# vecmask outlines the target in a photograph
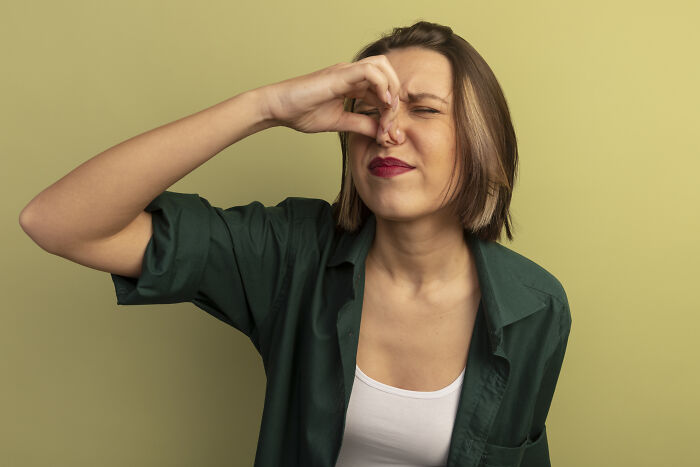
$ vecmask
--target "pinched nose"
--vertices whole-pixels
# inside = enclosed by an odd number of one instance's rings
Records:
[[[378,144],[399,144],[403,142],[403,134],[400,127],[400,121],[399,117],[401,106],[400,101],[396,98],[394,107],[388,107],[381,110],[381,112],[378,129],[376,137]]]

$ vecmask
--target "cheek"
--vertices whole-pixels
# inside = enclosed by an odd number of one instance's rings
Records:
[[[354,176],[364,163],[368,144],[366,140],[367,138],[350,137],[348,140],[347,152],[348,162],[353,171]]]
[[[360,151],[364,151],[370,142],[369,138],[363,135],[358,135],[357,133],[351,132],[348,137],[347,141],[348,151],[352,151],[356,152]]]

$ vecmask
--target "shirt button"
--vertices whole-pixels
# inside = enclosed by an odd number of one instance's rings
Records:
[[[355,332],[352,331],[348,332],[348,336],[353,337],[354,333]]]

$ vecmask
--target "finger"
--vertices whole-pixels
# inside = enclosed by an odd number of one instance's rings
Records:
[[[362,102],[355,102],[355,109],[363,111],[377,112],[380,129],[375,135],[367,135],[377,138],[381,138],[384,131],[395,118],[398,110],[398,95],[394,95],[393,104],[397,106],[393,111],[391,104],[380,99],[382,90],[386,93],[389,89],[389,83],[387,75],[383,70],[388,69],[389,63],[385,56],[373,56],[355,63],[362,66],[345,67],[344,81],[350,85],[355,84],[356,88],[345,95],[354,96]],[[396,75],[392,68],[390,74]]]
[[[336,127],[338,131],[346,131],[358,133],[376,139],[379,127],[378,122],[373,118],[366,115],[349,112],[343,112]]]
[[[367,62],[368,67],[367,70],[367,78],[373,83],[375,92],[382,104],[388,108],[391,107],[393,100],[391,93],[391,86],[389,81],[389,77],[386,73],[386,64],[380,59],[374,59]]]
[[[368,104],[377,105],[381,108],[389,108],[391,104],[387,100],[386,93],[389,88],[388,78],[376,63],[363,60],[355,63],[351,66],[341,69],[343,74],[342,77],[345,83],[341,91],[343,95],[358,98]]]
[[[400,93],[401,84],[397,74],[391,63],[385,54],[367,57],[371,62],[376,64],[384,74],[386,76],[388,88],[390,92],[392,100]]]
[[[385,109],[380,112],[379,124],[382,130],[390,131],[389,128],[391,124],[393,130],[393,123],[395,119],[393,110],[389,109]]]
[[[391,108],[379,101],[372,89],[367,88],[364,93],[359,93],[358,98],[361,102],[356,101],[355,105],[352,111],[355,113],[361,114],[366,112],[373,120],[377,121],[377,125],[381,132],[384,132],[384,129],[388,127],[392,119]],[[369,83],[367,80],[365,83]],[[366,86],[372,86],[368,84]]]
[[[400,91],[400,83],[397,75],[386,55],[367,56],[367,60],[375,64],[385,76],[390,90],[394,92],[392,98],[388,111],[381,111],[380,116],[380,124],[382,128],[387,128],[393,121],[393,128],[390,130],[392,139],[397,140],[399,136],[395,134],[397,129],[396,118],[398,114],[400,103],[399,95]]]
[[[398,96],[395,96],[393,104],[396,105],[396,109],[392,109],[392,104],[380,102],[373,92],[368,88],[362,99],[368,105],[367,107],[363,106],[362,109],[374,112],[378,115],[379,124],[383,132],[396,118],[398,107]],[[373,74],[377,73],[382,74],[381,70],[378,68],[368,70],[368,76],[372,81],[374,78]],[[386,75],[381,77],[386,79]]]
[[[367,63],[365,66],[366,79],[372,84],[370,87],[374,95],[367,95],[368,100],[365,101],[372,104],[378,105],[379,109],[391,107],[391,99],[388,79],[379,66],[374,63]]]
[[[385,140],[389,140],[390,141],[393,139],[389,130],[385,132],[381,131],[381,129],[377,131],[376,138],[376,139],[379,144],[383,144]],[[387,127],[389,129],[393,128],[392,127],[392,123],[390,122]]]

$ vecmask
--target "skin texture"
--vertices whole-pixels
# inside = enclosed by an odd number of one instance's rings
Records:
[[[379,134],[374,138],[351,132],[348,142],[349,162],[356,189],[364,202],[375,215],[377,222],[376,235],[367,259],[367,268],[372,267],[378,279],[411,298],[428,297],[433,294],[444,293],[449,284],[470,284],[471,293],[476,286],[474,278],[473,257],[463,237],[463,229],[458,219],[449,213],[443,201],[456,158],[456,141],[452,89],[453,75],[449,60],[437,52],[417,47],[389,51],[386,55],[401,83],[398,108],[394,110],[377,106],[374,102],[357,101],[354,112],[367,114],[377,119],[393,121],[392,132]],[[376,156],[399,158],[416,169],[389,178],[374,176],[368,169],[369,162]],[[434,94],[444,99],[447,104],[427,97],[409,103],[408,93],[415,94],[424,92]],[[398,139],[393,136],[394,128],[400,131]]]

